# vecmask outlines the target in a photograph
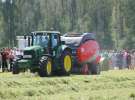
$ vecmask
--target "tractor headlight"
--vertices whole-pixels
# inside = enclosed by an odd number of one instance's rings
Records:
[[[23,58],[26,59],[32,58],[32,55],[23,55]]]

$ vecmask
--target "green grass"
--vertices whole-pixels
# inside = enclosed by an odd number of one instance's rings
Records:
[[[135,71],[124,70],[122,71],[112,71],[102,72],[101,75],[94,76],[90,75],[72,75],[69,77],[60,77],[40,78],[39,76],[35,76],[29,73],[22,73],[18,75],[13,75],[10,73],[0,73],[0,100],[135,100]]]

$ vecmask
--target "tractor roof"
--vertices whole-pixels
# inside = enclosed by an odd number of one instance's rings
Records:
[[[44,33],[42,34],[46,33],[44,34],[48,33],[47,34],[57,33],[55,34],[60,34],[60,32],[58,31],[33,31],[35,32],[30,32],[35,34],[38,33]]]
[[[93,33],[79,33],[73,32],[69,32],[65,34],[62,36],[67,37],[82,37],[87,35],[93,37],[95,37],[95,34]]]

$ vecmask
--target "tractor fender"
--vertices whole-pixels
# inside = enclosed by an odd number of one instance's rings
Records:
[[[72,53],[72,49],[66,45],[63,45],[59,47],[57,53],[57,58],[61,57],[62,53],[66,50],[70,52],[71,53]]]

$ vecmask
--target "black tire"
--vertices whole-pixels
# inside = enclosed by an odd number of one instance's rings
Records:
[[[91,75],[96,75],[100,74],[101,69],[100,68],[99,64],[98,64],[93,63],[89,64],[89,73],[93,74]]]
[[[67,50],[65,50],[62,54],[60,58],[61,70],[59,74],[66,75],[70,75],[72,68],[72,64],[73,66],[72,61],[71,53]]]
[[[40,61],[39,66],[40,68],[38,72],[40,77],[46,77],[44,76],[48,77],[52,75],[52,67],[53,69],[52,64],[52,59],[49,57],[42,57]]]
[[[15,74],[19,74],[19,68],[16,63],[13,63],[12,66],[12,73]]]

